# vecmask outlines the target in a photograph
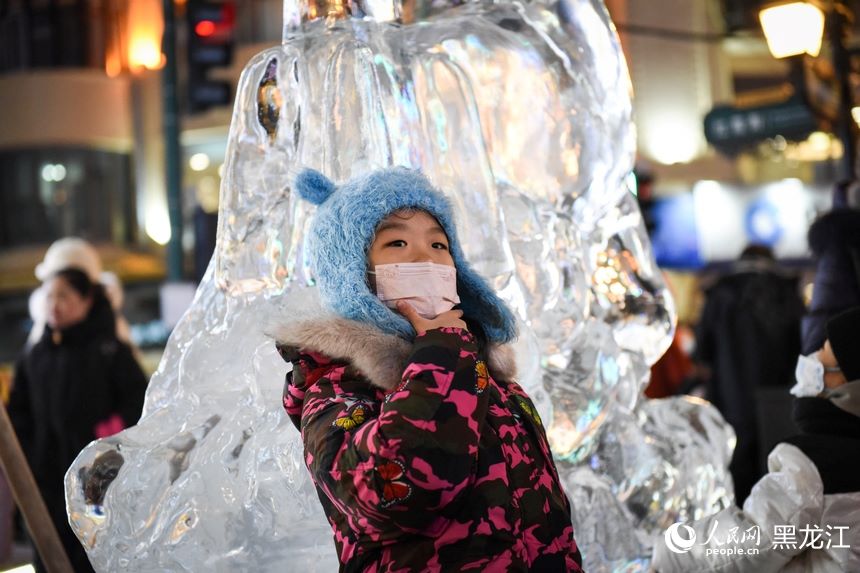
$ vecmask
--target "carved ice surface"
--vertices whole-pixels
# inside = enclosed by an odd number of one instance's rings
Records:
[[[139,425],[85,449],[67,474],[66,489],[70,520],[99,571],[334,571],[337,567],[332,537],[303,462],[300,437],[280,406],[286,366],[263,331],[279,300],[313,284],[301,247],[314,211],[290,192],[291,173],[308,165],[339,181],[372,168],[396,164],[420,168],[452,198],[466,255],[518,313],[521,333],[516,346],[521,379],[546,421],[562,479],[573,502],[576,534],[589,571],[646,570],[654,534],[675,521],[716,511],[732,501],[727,468],[734,435],[710,405],[687,398],[648,402],[641,394],[651,366],[669,344],[675,327],[672,300],[656,267],[629,182],[634,154],[629,75],[605,7],[596,0],[522,3],[501,0],[495,3],[391,5],[380,2],[344,5],[286,2],[284,44],[260,53],[246,67],[238,88],[222,185],[217,252],[189,310],[172,335],[148,393]]]

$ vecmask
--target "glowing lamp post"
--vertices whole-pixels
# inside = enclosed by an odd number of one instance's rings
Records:
[[[826,14],[817,2],[778,2],[765,6],[758,15],[771,53],[775,58],[807,55],[816,58],[820,52],[825,26],[831,45],[832,57],[835,74],[839,87],[839,113],[835,127],[843,146],[842,167],[842,178],[855,179],[856,142],[854,136],[854,122],[852,114],[853,95],[849,79],[851,53],[846,47],[845,39],[850,33],[850,25],[853,20],[853,13],[842,0],[833,0],[828,6]]]
[[[159,70],[165,65],[165,58],[161,51],[164,22],[160,0],[136,0],[128,2],[117,29],[117,40],[107,45],[105,57],[105,72],[110,77],[116,77],[123,73],[139,75],[145,70]]]
[[[161,6],[158,0],[136,0],[129,4],[128,22],[129,26],[128,65],[131,71],[136,72],[142,68],[150,70],[161,69],[166,61],[161,49],[162,38],[164,27],[164,23]]]
[[[822,42],[825,20],[824,14],[818,6],[805,2],[792,2],[783,4],[769,6],[761,10],[759,17],[771,54],[776,58],[781,58],[798,55],[805,54],[815,57],[819,54]]]

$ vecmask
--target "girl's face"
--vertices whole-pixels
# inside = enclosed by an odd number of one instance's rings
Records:
[[[429,262],[451,266],[455,266],[449,250],[449,242],[446,234],[435,218],[424,211],[417,210],[410,212],[396,211],[384,219],[377,228],[376,234],[369,250],[368,259],[370,270],[378,265],[398,263]]]
[[[86,317],[92,305],[92,299],[84,297],[63,278],[58,276],[49,280],[47,284],[46,304],[47,306],[46,323],[54,329],[62,330],[83,321]]]

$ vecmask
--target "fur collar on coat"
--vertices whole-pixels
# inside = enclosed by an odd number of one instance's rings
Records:
[[[388,390],[392,389],[399,384],[412,350],[412,344],[398,336],[385,333],[371,325],[343,318],[322,307],[316,288],[299,288],[285,295],[285,300],[263,331],[280,345],[321,353],[333,359],[348,361],[357,369],[375,386]],[[490,344],[487,350],[488,367],[492,377],[497,380],[513,380],[516,376],[515,356],[511,344]]]

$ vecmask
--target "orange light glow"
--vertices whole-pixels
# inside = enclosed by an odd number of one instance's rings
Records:
[[[113,78],[119,76],[122,72],[122,60],[118,50],[114,47],[113,49],[107,51],[105,59],[105,71],[107,76]]]
[[[215,23],[209,20],[202,20],[196,24],[195,29],[195,33],[199,36],[203,37],[207,37],[211,36],[215,33],[216,29]]]
[[[161,41],[164,28],[162,9],[162,4],[160,0],[137,0],[129,3],[128,24],[129,41],[128,46],[128,67],[132,72],[143,68],[153,70],[158,69],[163,66],[164,59],[161,53]]]
[[[159,46],[149,41],[138,39],[129,48],[129,61],[132,68],[141,67],[152,70],[160,68],[162,56]]]

